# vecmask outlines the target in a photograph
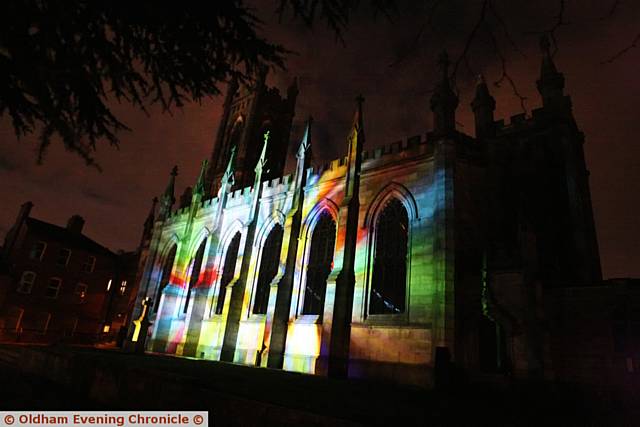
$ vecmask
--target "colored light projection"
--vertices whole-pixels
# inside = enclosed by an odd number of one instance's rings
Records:
[[[304,169],[304,155],[294,174],[263,183],[259,186],[226,193],[222,190],[215,199],[196,202],[172,215],[155,231],[152,261],[147,266],[148,284],[137,298],[149,297],[158,304],[152,308],[153,333],[148,349],[185,356],[219,360],[230,350],[235,363],[265,366],[270,357],[280,357],[282,369],[314,374],[327,333],[322,326],[332,314],[332,307],[328,306],[330,276],[343,267],[336,254],[345,249],[345,222],[340,216],[345,194],[348,158],[340,158],[319,169]],[[448,191],[434,170],[433,152],[424,141],[412,146],[396,144],[364,153],[360,187],[354,268],[355,286],[351,311],[350,375],[369,376],[368,364],[372,362],[424,365],[431,363],[432,328],[441,325],[433,316],[444,316],[434,306],[443,306],[443,285],[435,287],[445,259],[434,249],[436,212],[439,208],[438,189]],[[270,348],[275,335],[286,334],[280,355]],[[278,297],[278,289],[287,280],[291,280],[288,298]],[[397,248],[376,258],[376,244]],[[405,246],[405,269],[398,260],[397,244]],[[391,234],[377,234],[377,226],[391,222]],[[299,234],[292,236],[295,214],[300,216]],[[301,172],[306,175],[304,188],[299,188]],[[389,221],[389,205],[394,211]],[[288,306],[276,309],[284,301]]]

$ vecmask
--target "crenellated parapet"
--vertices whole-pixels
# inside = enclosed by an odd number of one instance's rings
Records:
[[[363,151],[362,156],[362,171],[365,172],[376,169],[388,167],[399,162],[415,160],[433,156],[433,143],[429,138],[422,135],[415,135],[408,138]],[[308,178],[307,185],[309,186],[343,177],[346,172],[346,157],[341,157],[307,169],[307,174]]]
[[[274,197],[281,194],[285,194],[291,191],[295,183],[292,180],[292,176],[293,175],[289,174],[282,177],[278,177],[270,180],[265,181],[262,183],[263,189],[262,196],[263,198],[270,197]]]

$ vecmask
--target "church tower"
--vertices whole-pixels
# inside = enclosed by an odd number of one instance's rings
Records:
[[[266,169],[263,174],[263,179],[271,179],[283,175],[289,143],[289,138],[298,90],[295,79],[288,89],[286,96],[282,96],[277,88],[268,87],[265,83],[267,73],[265,69],[252,84],[240,84],[235,80],[230,83],[224,104],[224,108],[206,178],[206,192],[208,196],[215,196],[231,154],[232,147],[236,147],[236,165],[234,181],[234,189],[242,188],[254,184],[254,168],[259,156],[264,133],[269,131],[270,135]]]

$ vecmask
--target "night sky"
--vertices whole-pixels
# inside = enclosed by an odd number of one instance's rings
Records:
[[[403,2],[392,22],[378,16],[375,20],[365,7],[350,22],[343,46],[319,21],[312,31],[286,17],[278,23],[273,2],[259,2],[256,14],[265,21],[262,34],[296,52],[288,58],[286,71],[271,72],[268,82],[284,91],[294,76],[298,76],[300,91],[292,136],[292,153],[301,136],[303,120],[310,114],[315,118],[312,144],[316,163],[323,162],[346,153],[346,138],[358,92],[365,96],[366,149],[428,131],[431,127],[430,92],[436,81],[436,56],[445,47],[453,58],[461,53],[467,36],[478,18],[480,1],[456,1],[441,4],[435,20],[420,33],[428,8],[420,2]],[[78,156],[65,152],[60,143],[52,145],[42,166],[37,166],[35,138],[16,139],[7,116],[0,119],[0,236],[4,235],[15,219],[20,204],[30,199],[35,205],[32,216],[63,226],[70,215],[78,213],[86,219],[85,233],[109,248],[131,250],[137,245],[152,197],[164,191],[172,165],[178,164],[177,198],[186,185],[194,185],[202,159],[210,156],[221,112],[222,97],[188,105],[171,116],[151,107],[149,117],[126,105],[112,105],[117,116],[133,129],[120,134],[120,150],[102,144],[95,155],[103,172],[87,167]],[[640,3],[623,1],[612,16],[605,18],[613,2],[575,1],[568,2],[564,16],[568,24],[557,28],[558,50],[554,61],[566,80],[566,92],[572,97],[577,124],[586,135],[585,148],[604,277],[640,277],[640,227],[637,219],[640,206],[640,118],[638,102],[640,98],[640,45],[608,65],[601,62],[632,42],[640,28]],[[550,29],[558,12],[559,1],[529,2],[504,0],[495,3],[521,53],[510,47],[500,26],[493,26],[506,57],[509,73],[525,97],[528,111],[542,104],[535,87],[540,61],[537,31]],[[489,84],[500,78],[500,64],[485,32],[480,32],[470,50],[471,72],[462,68],[457,81],[461,97],[457,115],[460,131],[474,135],[470,107],[476,74],[483,71]],[[497,101],[496,118],[508,121],[510,116],[522,112],[519,100],[507,84],[499,88],[489,85]]]

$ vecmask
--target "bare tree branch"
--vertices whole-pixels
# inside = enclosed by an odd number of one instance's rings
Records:
[[[497,10],[494,5],[493,2],[489,2],[489,6],[491,14],[492,14],[498,23],[498,24],[503,31],[505,37],[511,46],[513,50],[517,52],[524,58],[527,57],[514,40],[506,25],[505,21],[503,19],[500,14],[498,14]]]
[[[568,22],[565,21],[565,16],[566,4],[565,0],[559,0],[559,9],[557,15],[554,16],[554,24],[549,28],[545,30],[539,31],[529,31],[524,34],[529,34],[546,35],[552,40],[553,49],[551,53],[551,57],[554,58],[558,50],[558,46],[556,34],[558,29],[563,26],[568,25]]]
[[[399,55],[393,62],[389,64],[389,67],[393,67],[399,64],[404,61],[412,54],[417,50],[419,46],[425,31],[428,27],[429,28],[434,31],[433,21],[436,11],[438,7],[442,2],[442,0],[434,0],[431,5],[427,14],[427,19],[423,23],[419,29],[416,35],[408,47],[403,54]]]
[[[621,1],[619,0],[614,0],[611,5],[607,14],[600,18],[602,20],[608,19],[614,15],[621,3]]]
[[[492,31],[488,30],[487,31],[494,47],[494,51],[499,60],[501,64],[501,76],[494,83],[495,87],[500,87],[504,81],[507,81],[515,95],[519,99],[521,107],[524,113],[527,113],[526,102],[527,98],[523,96],[517,87],[514,81],[509,74],[507,69],[506,60],[499,46],[496,38]]]
[[[455,87],[456,83],[457,74],[460,64],[464,61],[468,65],[467,55],[472,44],[476,37],[477,32],[481,27],[485,21],[489,0],[483,0],[480,11],[479,17],[471,31],[467,37],[464,46],[463,50],[458,58],[454,63],[453,70],[451,74],[451,79]]]
[[[605,60],[600,62],[600,64],[609,64],[613,62],[619,58],[624,55],[629,51],[637,47],[638,47],[638,43],[640,42],[640,33],[638,33],[634,38],[630,44],[623,48],[607,59]]]
[[[275,8],[281,22],[287,12],[291,11],[294,19],[298,18],[302,20],[307,27],[311,28],[319,16],[334,33],[337,41],[344,45],[345,41],[343,35],[348,26],[351,15],[358,9],[360,5],[358,1],[343,0],[279,0],[279,5]],[[396,6],[393,0],[368,0],[375,18],[379,13],[391,20],[391,13],[396,10]]]
[[[608,64],[612,63],[624,55],[631,50],[637,47],[640,40],[640,32],[636,34],[636,35],[628,45],[619,50],[608,58],[600,62],[600,64]],[[610,18],[616,13],[622,3],[622,0],[614,0],[611,5],[609,10],[607,14],[600,19],[603,20]]]

